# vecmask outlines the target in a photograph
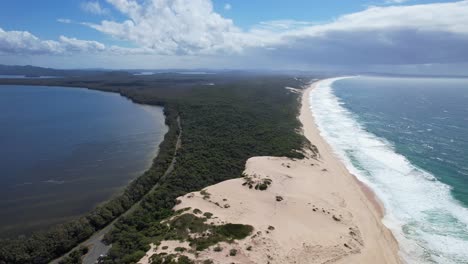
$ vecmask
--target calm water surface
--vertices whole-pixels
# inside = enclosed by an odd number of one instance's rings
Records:
[[[61,222],[86,212],[117,193],[150,166],[152,158],[156,156],[159,144],[167,130],[165,125],[162,108],[135,104],[120,95],[77,88],[45,87],[39,86],[0,86],[0,235],[18,234]]]

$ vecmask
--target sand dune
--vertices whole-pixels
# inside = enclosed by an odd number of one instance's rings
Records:
[[[196,256],[190,253],[182,253],[200,263],[205,260],[211,260],[215,263],[400,263],[398,255],[398,246],[390,232],[381,223],[381,209],[370,191],[361,184],[349,173],[341,162],[337,159],[328,145],[320,136],[310,111],[308,96],[313,84],[303,94],[300,118],[304,134],[319,149],[320,155],[317,159],[309,152],[307,158],[300,160],[293,160],[281,157],[254,157],[247,160],[244,178],[230,180],[205,188],[203,194],[199,192],[191,193],[179,198],[180,202],[174,210],[190,207],[214,214],[210,220],[213,224],[234,223],[248,224],[254,227],[254,232],[251,236],[231,244],[223,243],[219,245],[222,250],[214,251],[213,247],[201,252]],[[183,242],[171,241],[164,241],[169,245],[164,252],[160,246],[152,248],[140,263],[148,263],[148,256],[156,253],[167,252]],[[267,181],[271,182],[266,190],[258,190],[249,187]],[[234,257],[229,254],[232,248],[238,250]]]

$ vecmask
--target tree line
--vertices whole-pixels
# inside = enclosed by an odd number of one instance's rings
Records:
[[[117,92],[139,103],[163,105],[169,130],[160,146],[159,155],[155,158],[151,168],[127,187],[124,193],[76,220],[21,238],[0,240],[0,263],[45,263],[65,253],[122,214],[151,190],[169,166],[179,131],[176,120],[179,115],[183,132],[181,149],[177,152],[177,161],[171,174],[143,199],[140,206],[130,214],[121,218],[105,237],[106,242],[111,243],[113,247],[102,263],[136,263],[149,248],[150,243],[163,234],[164,229],[159,222],[173,214],[172,208],[177,197],[219,182],[241,176],[247,159],[253,156],[284,156],[292,158],[303,158],[302,147],[310,144],[298,131],[301,125],[297,118],[299,107],[299,96],[285,89],[286,86],[298,87],[303,84],[300,80],[285,76],[240,76],[225,78],[220,84],[212,86],[202,85],[199,78],[191,85],[175,81],[173,86],[142,87],[122,86],[108,86],[100,82],[85,87],[107,91]],[[65,86],[68,79],[52,80],[55,84]]]

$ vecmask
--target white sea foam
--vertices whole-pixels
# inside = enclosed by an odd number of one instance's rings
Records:
[[[410,163],[405,157],[395,152],[392,145],[384,139],[378,137],[366,131],[353,114],[343,107],[341,101],[333,94],[332,83],[343,78],[321,80],[310,96],[311,108],[318,127],[322,136],[328,141],[337,155],[345,164],[351,173],[355,174],[359,179],[373,189],[386,208],[386,214],[383,221],[386,226],[390,228],[399,242],[403,259],[410,263],[468,263],[468,209],[459,204],[450,194],[450,187],[436,180],[434,176]]]

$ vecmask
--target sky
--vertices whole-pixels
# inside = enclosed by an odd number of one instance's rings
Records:
[[[169,68],[253,69],[343,71],[376,71],[445,74],[468,74],[468,1],[374,0],[206,0],[2,0],[0,4],[0,64],[21,65],[26,64],[58,68],[156,69]]]

